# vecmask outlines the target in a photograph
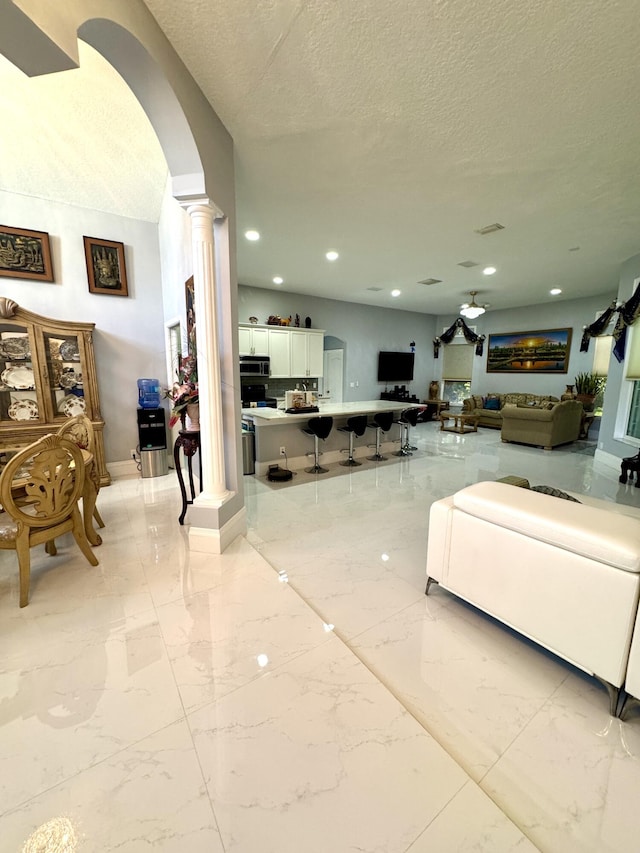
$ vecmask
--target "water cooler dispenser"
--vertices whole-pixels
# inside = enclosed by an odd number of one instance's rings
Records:
[[[138,379],[139,407],[137,411],[138,436],[141,464],[141,473],[143,478],[157,477],[168,474],[167,444],[165,417],[165,410],[160,405],[160,384],[158,379]]]

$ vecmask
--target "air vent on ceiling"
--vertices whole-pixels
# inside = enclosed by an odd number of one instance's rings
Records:
[[[441,280],[433,278],[426,278],[428,279],[421,280],[416,283],[428,286],[443,282]]]
[[[498,223],[493,223],[493,224],[477,229],[475,229],[475,233],[482,235],[490,234],[500,230],[502,230],[506,227]]]
[[[476,262],[469,260],[466,261],[458,263],[459,266],[467,268],[471,268],[477,266],[479,266],[479,262]]]
[[[375,292],[379,292],[383,290],[383,288],[379,287],[370,287],[366,289],[369,291]]]

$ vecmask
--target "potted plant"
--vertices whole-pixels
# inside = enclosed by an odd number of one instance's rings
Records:
[[[189,340],[189,354],[184,357],[180,356],[176,382],[166,392],[165,396],[172,401],[172,405],[169,424],[172,428],[180,419],[184,424],[184,419],[187,414],[192,422],[188,425],[191,430],[199,430],[199,397],[197,367],[197,362],[194,345]]]
[[[593,373],[584,372],[577,375],[574,380],[576,392],[576,399],[582,403],[585,411],[592,411],[595,398],[601,389],[603,381],[602,378]]]

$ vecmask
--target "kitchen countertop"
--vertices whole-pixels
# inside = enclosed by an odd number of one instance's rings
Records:
[[[313,417],[321,416],[344,417],[349,417],[360,414],[374,414],[379,412],[398,411],[408,408],[423,408],[425,404],[396,401],[374,400],[335,404],[329,402],[319,401],[319,413],[287,414],[282,410],[265,407],[247,408],[242,408],[242,418],[252,418],[256,426],[280,425],[293,422],[305,421]]]

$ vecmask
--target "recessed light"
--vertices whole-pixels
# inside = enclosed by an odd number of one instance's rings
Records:
[[[254,230],[247,230],[244,235],[247,240],[252,241],[256,241],[260,239],[260,235],[258,231]]]
[[[486,275],[493,275],[497,271],[495,267],[491,266],[488,266],[483,269],[483,274]]]
[[[334,261],[338,259],[339,255],[338,251],[333,250],[326,252],[326,259],[330,261]]]
[[[401,295],[401,290],[397,289],[395,289],[391,291],[391,296],[393,297],[397,297]]]
[[[549,291],[550,295],[557,296],[555,295],[560,295],[562,292],[563,291],[559,288],[554,288]]]
[[[279,285],[283,284],[284,279],[282,277],[278,276],[274,276],[272,280],[274,284]]]

